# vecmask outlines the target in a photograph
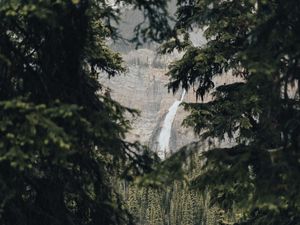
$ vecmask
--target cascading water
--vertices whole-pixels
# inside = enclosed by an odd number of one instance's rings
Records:
[[[158,140],[158,149],[157,153],[158,155],[161,159],[165,159],[166,155],[170,152],[169,145],[171,135],[171,131],[172,125],[176,115],[177,110],[180,104],[183,100],[186,93],[186,92],[184,89],[180,100],[176,100],[173,104],[169,109],[164,121],[163,124]]]

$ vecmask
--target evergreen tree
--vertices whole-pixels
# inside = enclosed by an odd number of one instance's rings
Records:
[[[181,88],[194,89],[198,97],[203,98],[205,94],[213,92],[213,100],[206,103],[196,103],[184,105],[191,112],[185,121],[185,125],[193,127],[203,140],[214,139],[224,140],[228,137],[235,140],[236,146],[227,148],[216,148],[202,154],[205,159],[202,174],[193,180],[193,186],[203,189],[209,187],[212,203],[217,203],[227,210],[239,209],[243,212],[241,220],[245,224],[273,225],[284,224],[300,224],[300,151],[300,106],[299,102],[300,56],[300,5],[298,0],[241,0],[237,1],[221,0],[178,0],[177,19],[173,33],[174,37],[162,46],[162,53],[171,52],[175,49],[185,52],[183,57],[171,65],[168,74],[170,78],[169,88],[175,91]],[[189,31],[203,28],[207,43],[199,47],[193,45],[190,39]],[[232,75],[237,76],[240,81],[215,87],[214,78],[221,76],[223,80]]]
[[[127,143],[123,139],[130,126],[124,115],[125,111],[135,115],[132,110],[123,107],[109,98],[96,78],[104,73],[111,77],[125,71],[120,55],[111,51],[105,43],[108,38],[117,38],[116,29],[111,25],[117,23],[121,7],[113,7],[106,0],[2,0],[0,4],[0,154],[0,223],[4,225],[33,225],[37,224],[52,225],[95,224],[99,225],[120,224],[132,224],[131,218],[123,206],[119,196],[112,185],[110,177],[124,172],[125,167],[133,168],[129,175],[142,172],[140,165],[145,165],[145,158],[136,152],[141,148],[138,144]],[[168,30],[166,11],[166,1],[162,0],[149,1],[139,0],[130,0],[122,1],[116,0],[116,4],[129,4],[143,11],[146,21],[137,28],[137,41],[142,41],[147,39],[160,40]]]

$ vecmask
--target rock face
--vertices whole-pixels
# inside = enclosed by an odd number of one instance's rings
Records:
[[[128,72],[121,76],[109,79],[104,75],[100,80],[101,84],[107,87],[111,90],[110,94],[112,98],[127,107],[139,110],[141,115],[138,118],[132,119],[132,129],[127,135],[126,139],[129,141],[138,141],[147,146],[153,151],[158,152],[159,148],[158,140],[163,124],[164,120],[169,109],[175,101],[180,100],[182,92],[181,90],[174,94],[169,92],[166,86],[169,78],[165,75],[167,71],[166,65],[179,56],[173,55],[166,57],[157,57],[153,51],[149,49],[141,49],[139,50],[133,50],[123,54],[123,58],[127,64]],[[184,111],[183,106],[179,105],[176,115],[171,128],[171,135],[169,145],[170,153],[175,152],[182,147],[197,140],[192,129],[183,127],[182,123],[188,112]],[[227,76],[214,79],[215,86],[223,85],[225,83],[230,84],[238,79],[227,73]],[[183,102],[196,102],[196,95],[190,91],[184,95]],[[207,95],[204,99],[204,102],[211,100],[211,95]]]
[[[167,72],[165,68],[157,68],[152,65],[156,60],[152,51],[145,49],[139,50],[134,55],[138,57],[132,57],[132,53],[125,55],[124,58],[129,64],[128,71],[126,74],[119,77],[109,79],[105,77],[101,78],[100,82],[111,89],[111,97],[119,102],[123,105],[140,111],[140,116],[132,121],[133,129],[127,134],[127,140],[132,141],[139,141],[154,151],[158,151],[158,140],[162,125],[169,108],[175,101],[180,99],[181,93],[180,91],[175,94],[168,92],[166,85],[168,82],[168,77],[164,75]],[[187,114],[184,110],[182,106],[179,106],[171,131],[171,137],[169,145],[172,152],[189,143],[195,140],[195,137],[191,129],[186,129],[181,126],[182,121]],[[187,101],[192,98],[190,94],[186,94],[184,100]]]
[[[140,116],[132,121],[132,129],[125,138],[129,141],[138,141],[147,146],[152,150],[157,152],[159,147],[158,143],[159,137],[164,120],[169,109],[175,101],[180,99],[182,91],[174,94],[169,92],[166,86],[169,78],[165,75],[167,71],[167,65],[180,56],[175,51],[173,55],[165,56],[157,56],[154,51],[158,46],[154,44],[142,45],[143,49],[135,50],[133,45],[129,43],[119,42],[112,44],[112,48],[117,51],[122,52],[123,58],[127,65],[128,71],[126,74],[119,77],[109,79],[105,76],[100,78],[100,83],[112,90],[110,94],[112,98],[127,107],[139,110]],[[184,128],[182,125],[183,120],[188,114],[180,104],[177,110],[176,115],[171,128],[171,135],[169,145],[170,152],[174,152],[186,145],[198,139],[191,128]],[[122,36],[128,39],[133,37],[132,29],[141,21],[143,21],[143,15],[135,10],[124,10],[123,21],[119,26]],[[196,30],[190,33],[191,40],[195,46],[200,46],[206,43],[202,30]],[[183,102],[196,102],[196,96],[190,91],[184,95]],[[225,83],[230,83],[234,78],[230,76],[225,81],[217,78],[216,82],[216,86]],[[170,12],[174,13],[176,2],[172,0],[170,6]],[[212,98],[208,96],[203,101],[208,101]]]

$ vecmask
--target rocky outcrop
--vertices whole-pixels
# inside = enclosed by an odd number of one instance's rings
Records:
[[[158,151],[158,142],[159,136],[163,123],[165,117],[169,109],[175,101],[180,99],[182,91],[174,94],[169,92],[166,86],[169,80],[166,75],[167,69],[167,64],[179,56],[174,55],[162,57],[157,57],[153,50],[145,49],[140,49],[127,52],[122,55],[128,66],[128,70],[126,74],[113,78],[109,79],[104,75],[100,80],[100,82],[111,89],[111,95],[113,99],[119,102],[123,105],[140,111],[140,116],[132,120],[132,129],[127,135],[127,140],[132,141],[139,141],[154,151]],[[179,105],[171,130],[171,136],[169,144],[171,153],[186,145],[197,140],[192,129],[183,127],[182,123],[188,112],[184,111],[183,107]],[[217,77],[214,81],[216,86],[231,83],[237,80],[237,78],[229,74],[227,76]],[[184,97],[183,102],[196,102],[196,95],[190,90]],[[204,99],[205,102],[211,100],[211,96],[207,95]]]
[[[147,146],[156,152],[158,144],[157,142],[164,118],[169,108],[174,102],[180,98],[181,93],[179,92],[175,94],[169,92],[166,86],[168,82],[168,77],[164,74],[167,72],[165,64],[170,60],[166,58],[158,59],[151,50],[143,49],[124,55],[124,58],[128,63],[128,72],[121,76],[109,79],[104,75],[100,80],[100,82],[111,89],[110,95],[115,100],[116,100],[125,106],[136,109],[140,111],[140,116],[132,120],[133,127],[126,137],[128,141],[138,141]],[[181,124],[187,113],[184,111],[182,106],[179,106],[172,128],[171,134],[170,147],[171,151],[174,151],[196,139],[191,129],[182,128]],[[195,100],[189,93],[184,97],[184,101]],[[156,61],[156,67],[152,63]]]
[[[127,135],[127,140],[132,141],[139,141],[154,151],[158,151],[158,141],[163,122],[168,110],[176,100],[180,99],[181,91],[175,94],[169,92],[166,86],[169,78],[165,75],[167,71],[167,65],[181,56],[175,52],[171,55],[163,56],[159,56],[154,52],[158,46],[154,43],[142,45],[142,49],[136,50],[132,43],[124,42],[111,43],[113,49],[123,54],[123,58],[127,65],[128,69],[127,73],[118,77],[108,79],[105,75],[100,78],[100,82],[111,90],[110,96],[117,101],[126,106],[140,111],[140,117],[136,118],[132,120],[132,129]],[[197,140],[192,129],[183,127],[182,122],[189,112],[185,112],[182,106],[179,106],[171,130],[171,136],[169,144],[170,151],[174,152],[185,145]],[[126,9],[123,13],[121,25],[119,25],[120,33],[127,39],[133,38],[133,29],[143,18],[142,13],[132,9]],[[192,42],[196,46],[200,46],[206,43],[202,30],[195,30],[189,34]],[[183,102],[195,102],[196,98],[194,93],[191,91],[185,95]],[[225,82],[221,78],[217,78],[216,81],[217,86],[221,84],[231,82],[227,77]],[[175,1],[171,1],[170,8],[170,12],[174,13],[175,8]],[[204,101],[208,101],[212,98],[208,95]]]

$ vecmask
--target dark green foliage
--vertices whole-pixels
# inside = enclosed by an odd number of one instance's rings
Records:
[[[95,121],[89,121],[83,115],[83,110],[74,105],[68,105],[56,103],[52,106],[36,105],[19,100],[0,102],[1,122],[0,120],[1,138],[0,144],[1,150],[1,224],[81,224],[85,223],[98,224],[118,224],[127,221],[127,217],[111,216],[121,214],[122,210],[120,203],[109,185],[107,174],[112,166],[117,164],[111,163],[107,154],[113,150],[122,150],[124,144],[117,136],[113,136],[115,128],[109,131],[110,122],[105,118],[95,117]],[[100,146],[97,152],[95,146]]]
[[[157,165],[152,173],[148,173],[147,175],[135,180],[137,183],[128,185],[122,186],[120,191],[124,197],[129,210],[138,224],[153,225],[161,224],[180,225],[216,225],[223,221],[224,225],[228,221],[235,221],[236,215],[228,214],[219,208],[210,204],[211,197],[209,191],[202,191],[200,192],[189,185],[188,181],[192,180],[199,175],[199,171],[202,160],[198,157],[198,153],[193,152],[196,143],[193,147],[187,146],[174,154],[171,157]],[[183,166],[182,161],[186,162]]]
[[[136,220],[138,224],[151,225],[169,224],[172,225],[215,225],[219,217],[215,208],[210,208],[206,201],[207,197],[203,197],[197,190],[191,190],[185,185],[179,182],[175,182],[161,190],[148,187],[137,187],[132,185],[128,187],[127,193],[124,193],[129,210]]]
[[[98,82],[97,77],[105,75],[114,76],[125,71],[120,55],[111,51],[106,44],[107,38],[117,38],[117,30],[112,25],[118,22],[120,10],[111,6],[105,0],[0,0],[0,152],[0,223],[4,225],[65,224],[104,224],[132,224],[131,217],[124,208],[119,196],[112,184],[112,177],[122,175],[129,178],[144,171],[149,157],[140,154],[142,147],[137,143],[128,143],[123,140],[130,126],[123,113],[136,115],[135,111],[128,109],[113,101]],[[137,36],[158,40],[162,33],[156,28],[167,27],[165,16],[166,1],[129,0],[116,2],[132,6],[142,10],[149,23],[137,31]]]
[[[203,98],[206,93],[213,92],[213,99],[207,103],[185,104],[186,108],[192,113],[185,121],[186,125],[194,127],[195,131],[205,140],[215,138],[226,141],[226,136],[232,139],[237,143],[235,147],[224,149],[215,149],[203,153],[205,160],[202,174],[193,181],[194,186],[203,189],[209,187],[212,193],[212,203],[218,203],[228,211],[238,207],[242,212],[241,221],[251,221],[245,224],[299,224],[300,204],[299,186],[300,182],[300,131],[300,104],[299,100],[300,50],[300,5],[298,0],[250,0],[232,1],[210,0],[178,0],[177,22],[173,33],[178,35],[162,46],[161,52],[169,52],[175,49],[184,50],[184,56],[170,66],[170,88],[174,91],[181,87],[187,89],[193,88],[198,96]],[[207,44],[196,48],[190,41],[188,31],[200,28],[205,28],[204,34],[207,39]],[[228,77],[235,76],[241,81],[230,84],[222,85],[214,89],[214,78],[221,76],[224,83]]]

